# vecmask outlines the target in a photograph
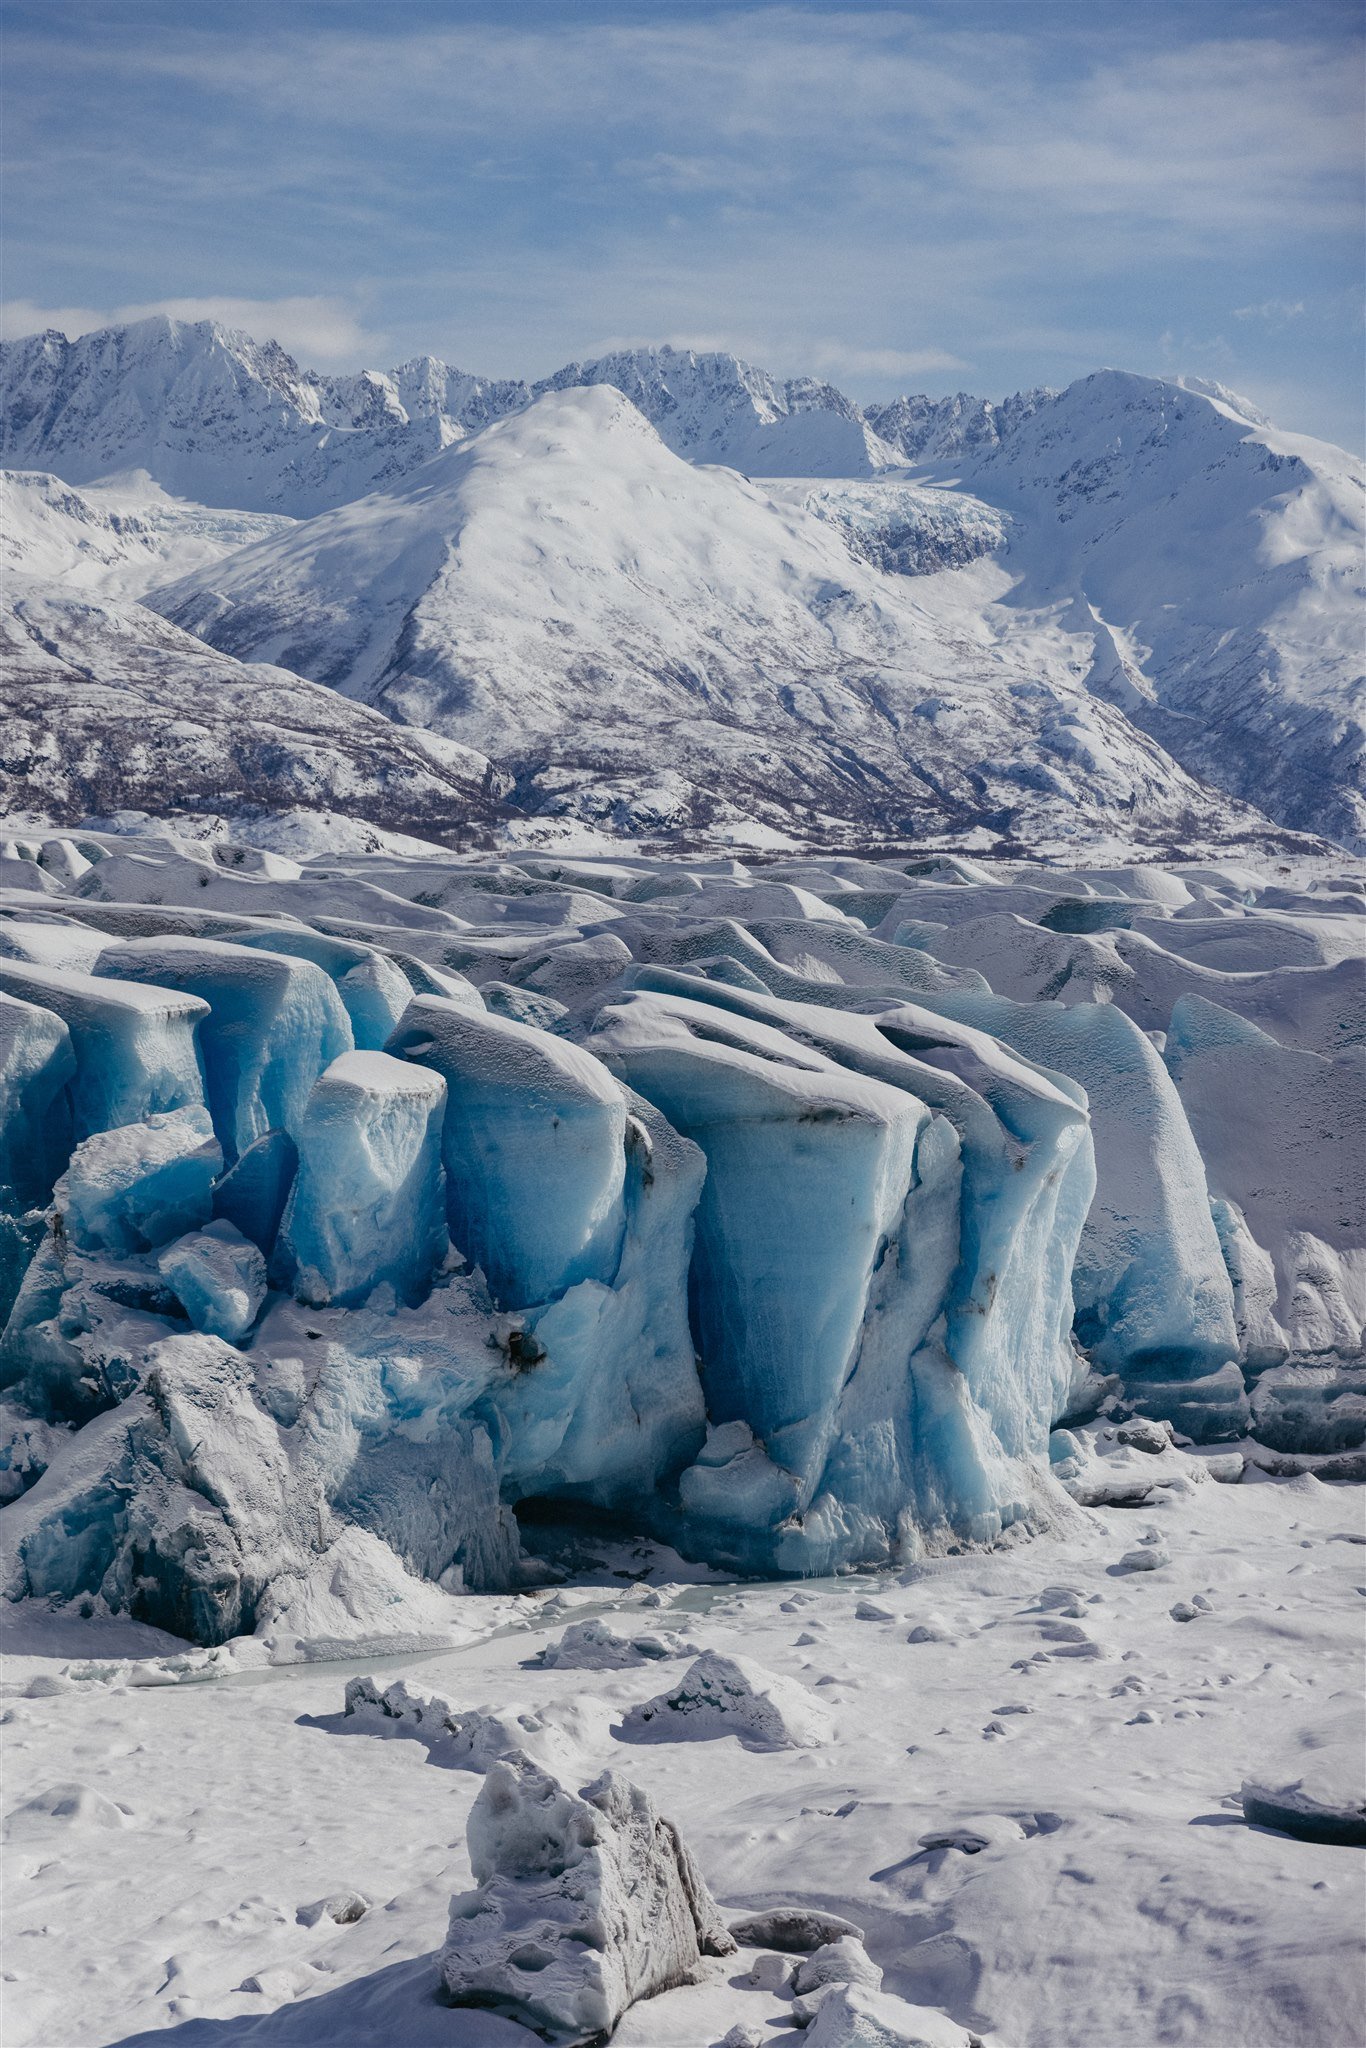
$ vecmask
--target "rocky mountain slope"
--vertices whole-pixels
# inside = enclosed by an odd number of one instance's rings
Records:
[[[640,832],[712,830],[723,821],[818,837],[855,826],[867,837],[976,829],[1028,841],[1095,832],[1117,815],[1159,840],[1248,829],[1250,818],[1208,794],[1108,703],[1089,695],[1051,621],[1001,632],[985,612],[1002,571],[984,563],[985,576],[907,578],[854,559],[840,527],[727,471],[685,464],[614,388],[556,392],[435,459],[405,484],[322,515],[155,594],[154,602],[178,625],[241,659],[270,660],[500,760],[525,808]]]
[[[377,713],[273,665],[237,662],[188,634],[122,592],[167,563],[155,528],[139,518],[110,515],[50,476],[0,475],[2,598],[0,602],[0,808],[66,822],[116,810],[178,808],[236,813],[303,808],[357,814],[382,825],[461,838],[480,830],[495,812],[485,790],[486,760],[448,741],[398,727]]]
[[[392,371],[329,378],[302,370],[283,350],[216,327],[154,320],[81,338],[39,335],[0,349],[0,422],[8,461],[90,487],[94,508],[122,521],[128,546],[102,568],[95,540],[57,571],[63,584],[139,598],[162,582],[173,621],[235,656],[282,664],[388,716],[500,756],[522,809],[620,833],[754,831],[821,840],[958,832],[1209,837],[1248,830],[1248,803],[1280,825],[1358,846],[1366,839],[1360,634],[1363,523],[1360,468],[1339,450],[1280,432],[1223,389],[1108,373],[1002,401],[908,398],[865,410],[813,379],[779,380],[729,355],[642,348],[571,365],[537,385],[473,377],[427,357]]]

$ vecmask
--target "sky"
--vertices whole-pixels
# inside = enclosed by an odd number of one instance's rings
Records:
[[[1250,397],[1282,425],[1360,448],[1363,438],[1361,19],[1356,0],[810,0],[810,4],[715,4],[710,0],[132,0],[0,0],[4,167],[0,198],[0,333],[55,326],[71,334],[156,310],[240,326],[322,369],[386,366],[426,352],[482,374],[535,376],[619,346],[653,342],[732,350],[778,373],[823,375],[859,399],[1062,385],[1099,366],[1214,377]]]

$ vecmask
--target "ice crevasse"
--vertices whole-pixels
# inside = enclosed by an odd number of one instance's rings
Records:
[[[1217,1134],[1219,1077],[1239,1060],[1328,1094],[1323,1056],[1283,1052],[1253,1025],[1178,1011],[1167,1055],[1114,1004],[1011,1001],[927,953],[869,936],[889,897],[867,864],[849,862],[800,951],[787,922],[716,923],[717,886],[667,894],[640,873],[600,879],[602,918],[578,875],[562,943],[574,972],[556,982],[542,895],[509,883],[504,916],[476,921],[498,876],[442,889],[471,912],[388,927],[294,924],[288,883],[261,880],[261,916],[140,905],[118,938],[120,908],[89,896],[68,906],[94,973],[44,960],[0,954],[0,1339],[10,1595],[98,1599],[203,1640],[271,1625],[347,1545],[406,1599],[415,1580],[486,1589],[520,1581],[519,1517],[537,1502],[592,1509],[726,1569],[799,1574],[898,1560],[1042,1527],[1064,1500],[1049,1477],[1048,1438],[1093,1370],[1119,1376],[1138,1407],[1240,1427],[1256,1250],[1235,1258],[1270,1204]],[[1307,1193],[1300,1237],[1270,1250],[1258,1342],[1331,1323],[1288,1305],[1313,1218]],[[835,906],[866,894],[863,921]]]

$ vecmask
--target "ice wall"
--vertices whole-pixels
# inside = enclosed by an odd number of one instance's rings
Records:
[[[177,989],[202,1000],[199,1040],[205,1071],[208,1103],[224,1153],[231,1160],[272,1129],[283,1129],[296,1139],[313,1083],[326,1065],[354,1044],[349,1020],[329,977],[310,961],[213,940],[173,936],[129,940],[108,949],[96,963],[95,974],[161,989]]]
[[[389,1286],[398,1299],[412,1303],[426,1294],[448,1250],[441,1144],[447,1090],[441,1077],[430,1069],[401,1062],[384,1053],[355,1051],[336,1058],[314,1082],[299,1127],[299,1166],[283,1217],[280,1265],[303,1301],[352,1306],[380,1286]]]
[[[925,1006],[981,1028],[1044,1068],[1056,1070],[1084,1087],[1095,1147],[1098,1184],[1080,1241],[1072,1275],[1077,1337],[1098,1363],[1134,1381],[1194,1380],[1215,1372],[1238,1354],[1232,1291],[1211,1212],[1204,1164],[1172,1080],[1151,1041],[1113,1004],[1018,1003],[995,995],[940,993],[926,996]]]
[[[415,997],[388,1043],[390,1054],[431,1067],[442,1076],[449,1090],[443,1139],[451,1233],[455,1245],[482,1268],[497,1299],[511,1308],[546,1301],[586,1278],[610,1283],[621,1254],[627,1109],[621,1092],[598,1062],[577,1048],[510,1019],[473,1012],[443,997]]]
[[[204,1640],[245,1628],[338,1627],[454,1590],[519,1583],[518,1520],[591,1510],[721,1567],[800,1574],[913,1557],[1038,1527],[1061,1508],[1048,1469],[1049,1430],[1107,1373],[1122,1405],[1220,1436],[1256,1423],[1298,1456],[1360,1443],[1352,1391],[1366,1317],[1360,1127],[1366,1033],[1347,888],[1297,891],[1238,870],[1098,870],[1087,880],[1020,863],[813,860],[746,866],[337,854],[323,863],[212,855],[150,835],[0,898],[0,1454],[13,1594],[103,1601]]]

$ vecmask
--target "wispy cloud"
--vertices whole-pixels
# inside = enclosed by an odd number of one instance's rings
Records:
[[[81,306],[44,307],[24,298],[0,302],[0,338],[7,339],[55,328],[71,339],[110,325],[138,321],[160,315],[183,322],[210,321],[249,333],[258,340],[273,339],[312,365],[354,361],[358,354],[381,355],[387,345],[383,334],[369,332],[353,312],[335,298],[296,296],[270,300],[213,296],[170,298],[99,309]]]
[[[1268,299],[1259,303],[1235,308],[1232,316],[1241,321],[1254,320],[1270,325],[1282,325],[1306,315],[1306,306],[1303,300]]]
[[[170,0],[80,10],[7,0],[7,280],[37,306],[121,311],[126,303],[253,308],[223,314],[322,363],[374,358],[380,324],[398,355],[431,348],[471,367],[538,375],[611,335],[711,336],[783,373],[816,369],[878,396],[905,382],[974,378],[990,390],[1065,380],[1104,359],[1153,370],[1170,361],[1160,337],[1216,337],[1241,381],[1291,378],[1296,344],[1307,387],[1336,390],[1343,420],[1357,407],[1360,335],[1345,316],[1308,320],[1259,308],[1322,305],[1354,279],[1360,228],[1359,37],[1339,0],[1264,0],[1242,10],[1203,0],[1027,7],[1018,0],[894,0],[894,4],[582,0],[419,0],[381,9],[296,0],[287,8],[205,0],[171,18]]]
[[[822,341],[812,348],[812,360],[815,367],[831,376],[841,376],[853,379],[905,379],[967,370],[972,366],[961,358],[941,349],[900,350],[892,348],[868,348],[835,341]]]

